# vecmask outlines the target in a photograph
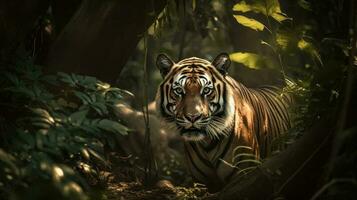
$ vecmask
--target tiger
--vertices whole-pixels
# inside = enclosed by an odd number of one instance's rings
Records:
[[[156,95],[156,107],[160,118],[174,130],[180,134],[183,139],[186,165],[194,180],[204,184],[213,192],[221,190],[237,172],[247,167],[244,162],[237,163],[237,148],[242,155],[252,155],[256,159],[263,159],[272,153],[271,143],[274,139],[279,137],[291,127],[291,118],[288,107],[292,104],[292,97],[282,92],[276,87],[268,86],[257,88],[248,88],[228,75],[228,71],[231,61],[227,53],[220,53],[212,62],[196,57],[187,58],[175,63],[171,58],[164,54],[159,54],[156,59],[156,64],[163,78]]]

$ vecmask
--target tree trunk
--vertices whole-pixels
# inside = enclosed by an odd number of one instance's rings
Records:
[[[45,13],[47,9],[49,4],[49,0],[0,0],[0,50],[1,58],[7,58],[11,53],[14,48],[15,50],[19,43],[23,41],[29,32],[31,32],[38,17]]]
[[[59,33],[65,27],[72,17],[77,10],[82,0],[53,0],[51,4],[52,8],[53,17],[54,23],[56,27],[56,32]]]
[[[56,72],[60,71],[67,72],[71,72],[86,75],[95,76],[104,81],[112,83],[116,80],[121,70],[129,57],[133,52],[138,42],[143,35],[145,31],[153,22],[166,4],[166,0],[156,0],[146,1],[134,0],[128,1],[108,0],[104,1],[92,0],[84,0],[77,12],[60,34],[58,38],[53,45],[46,62],[49,72]]]
[[[330,156],[333,129],[331,123],[334,120],[320,120],[313,128],[289,148],[278,155],[269,159],[261,166],[251,173],[247,175],[233,178],[232,182],[228,185],[220,192],[219,197],[221,199],[273,199],[277,197],[283,197],[283,199],[309,199],[317,188],[324,172],[324,168]]]

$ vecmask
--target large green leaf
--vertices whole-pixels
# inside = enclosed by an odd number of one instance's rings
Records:
[[[36,116],[32,117],[31,120],[32,124],[39,127],[40,128],[44,128],[46,129],[55,124],[55,120],[54,119],[49,113],[47,110],[40,108],[35,108],[30,110],[34,111],[32,112],[38,116]]]
[[[87,109],[83,109],[85,110],[81,110],[71,114],[69,118],[70,121],[75,124],[78,125],[82,124],[82,123],[85,119],[87,115],[89,110]]]
[[[265,4],[267,12],[267,15],[275,19],[276,21],[281,22],[288,19],[292,19],[290,18],[288,18],[286,14],[281,11],[280,5],[278,0],[265,0]]]
[[[260,23],[260,22],[254,19],[246,17],[242,15],[234,15],[234,16],[238,23],[242,25],[252,29],[256,31],[262,31],[264,28],[265,27],[264,24]]]
[[[102,154],[90,148],[87,149],[90,154],[95,158],[102,162],[103,164],[107,165],[108,163]]]
[[[112,120],[107,119],[103,119],[98,122],[98,127],[102,129],[110,132],[119,133],[123,135],[127,135],[128,133],[128,128],[117,122]]]
[[[258,54],[241,52],[236,52],[238,53],[234,53],[230,54],[230,58],[232,61],[240,63],[248,67],[253,69],[270,68],[274,68],[273,62],[267,58]]]
[[[259,13],[261,14],[272,17],[274,19],[279,22],[290,19],[288,16],[281,11],[280,5],[278,0],[254,0],[256,1],[252,1],[252,3],[246,3],[245,1],[241,1],[233,6],[233,11],[244,12],[242,13],[249,12]]]
[[[233,7],[233,11],[237,11],[245,13],[246,12],[251,12],[260,13],[265,15],[266,14],[266,10],[264,5],[261,1],[248,4],[244,1],[240,1],[240,2],[234,5]]]
[[[90,95],[84,92],[78,91],[74,91],[75,96],[76,96],[81,100],[84,105],[90,104],[92,101],[92,99]]]

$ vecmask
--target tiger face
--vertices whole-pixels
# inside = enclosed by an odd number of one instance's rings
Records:
[[[185,59],[175,64],[167,55],[160,54],[157,58],[156,63],[164,79],[159,88],[157,95],[157,108],[159,108],[159,112],[164,119],[175,127],[184,139],[190,141],[199,141],[207,139],[217,139],[221,136],[227,135],[233,122],[234,114],[234,101],[232,98],[233,95],[229,95],[232,91],[231,87],[225,83],[225,76],[230,63],[229,58],[227,54],[220,54],[212,63],[206,60],[194,57]]]

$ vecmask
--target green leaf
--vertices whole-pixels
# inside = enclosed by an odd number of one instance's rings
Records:
[[[266,5],[267,15],[275,19],[276,21],[281,22],[288,19],[292,19],[288,17],[287,16],[285,13],[282,13],[279,2],[278,0],[265,0]]]
[[[264,57],[257,54],[252,53],[236,52],[238,53],[234,53],[230,54],[230,58],[232,61],[240,63],[248,67],[253,69],[270,68],[274,68],[274,66],[272,62],[267,58]]]
[[[101,154],[97,152],[92,149],[89,148],[87,149],[90,154],[95,158],[102,162],[103,162],[103,164],[107,165],[107,162],[103,156],[102,154],[101,156]]]
[[[59,80],[70,85],[70,86],[74,87],[76,84],[72,79],[70,75],[67,74],[62,72],[58,72],[57,75],[60,77]]]
[[[9,154],[2,149],[0,149],[0,161],[5,163],[7,165],[12,168],[12,171],[16,174],[20,173],[19,172],[19,171],[15,163],[15,158],[10,154]]]
[[[261,40],[260,44],[265,45],[272,49],[274,52],[276,48],[272,45],[269,43],[265,41]]]
[[[260,2],[256,2],[249,4],[248,4],[244,1],[240,1],[240,2],[234,5],[233,7],[233,11],[237,11],[245,13],[246,12],[250,12],[260,13],[266,15],[266,11],[265,7],[262,3],[260,0]]]
[[[286,20],[290,20],[293,18],[286,17],[288,16],[284,13],[277,12],[273,13],[270,15],[270,16],[276,20],[276,21],[281,22]]]
[[[108,114],[108,110],[105,104],[100,102],[96,102],[91,104],[91,108],[93,108],[99,115],[104,116],[106,114]]]
[[[311,11],[312,11],[311,7],[311,3],[304,0],[298,0],[298,2],[297,2],[299,6],[306,10]]]
[[[86,105],[86,104],[90,104],[92,101],[92,100],[91,96],[83,92],[78,91],[74,91],[75,96],[77,96],[82,102],[82,103]]]
[[[242,25],[252,29],[256,31],[262,31],[264,28],[265,27],[264,24],[263,24],[258,21],[254,19],[250,18],[240,15],[234,15],[234,16],[238,23]]]
[[[82,124],[82,123],[86,117],[88,113],[89,110],[87,109],[83,110],[81,110],[71,114],[69,118],[69,120],[73,123],[78,125]]]
[[[281,11],[280,5],[278,0],[256,0],[251,3],[247,4],[245,1],[241,1],[233,6],[233,11],[244,12],[242,13],[251,12],[258,13],[271,17],[276,20],[276,21],[281,22],[285,20],[292,19],[285,14]]]
[[[32,117],[31,120],[33,125],[38,126],[41,128],[46,128],[46,129],[55,124],[55,122],[54,118],[50,115],[48,111],[41,108],[33,108],[35,109],[30,109],[37,115],[36,117]]]
[[[313,44],[303,39],[302,39],[297,43],[297,47],[301,50],[307,52],[312,58],[317,59],[320,64],[323,65],[322,59],[321,59],[320,55]]]
[[[128,133],[128,128],[119,123],[118,122],[106,119],[102,119],[104,120],[100,120],[98,124],[98,127],[102,129],[110,132],[119,133],[123,135],[127,135]]]
[[[286,34],[282,34],[278,33],[276,36],[276,42],[278,46],[279,47],[283,50],[286,50],[288,48],[289,44],[290,40],[291,42],[291,37],[290,37]]]

